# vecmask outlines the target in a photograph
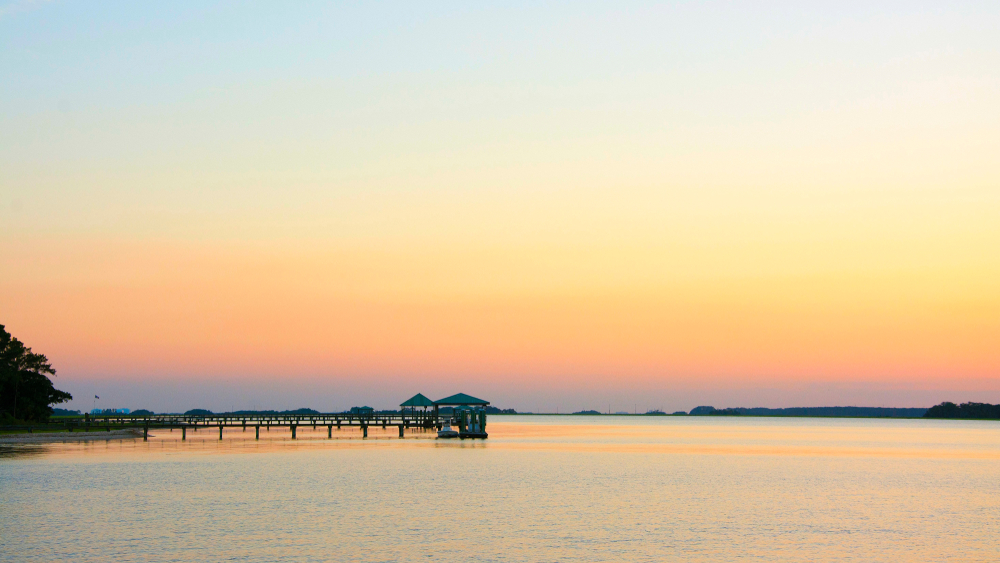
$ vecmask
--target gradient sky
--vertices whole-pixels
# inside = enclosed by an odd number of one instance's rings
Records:
[[[111,407],[185,409],[391,407],[418,391],[435,398],[461,390],[522,411],[689,409],[695,406],[928,406],[944,400],[1000,402],[1000,12],[996,2],[512,3],[497,5],[450,3],[96,3],[55,1],[0,3],[0,324],[55,363],[58,386],[75,394],[72,408]]]

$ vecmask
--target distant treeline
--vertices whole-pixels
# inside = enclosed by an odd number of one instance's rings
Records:
[[[217,414],[235,416],[276,415],[301,415],[320,414],[320,412],[312,409],[304,408],[283,411],[269,410],[244,410],[221,413],[216,413],[206,409],[192,409],[185,412],[184,415],[191,416],[209,416]]]
[[[929,409],[923,416],[927,418],[972,419],[1000,419],[1000,404],[997,405],[985,403],[974,403],[970,402],[957,405],[951,402],[944,402]]]
[[[718,416],[777,416],[800,417],[871,417],[904,418],[985,419],[1000,419],[1000,404],[976,403],[971,402],[960,404],[944,402],[929,409],[921,408],[842,407],[754,408],[731,408],[717,409],[711,406],[699,406],[686,413],[682,411],[674,412],[673,415]],[[206,409],[190,409],[183,414],[191,416],[209,416],[217,414],[235,416],[280,415],[317,415],[322,413],[313,409],[301,408],[300,409],[280,411],[274,410],[243,410],[218,414]],[[516,410],[486,406],[486,414],[518,414]],[[53,416],[81,416],[81,411],[53,408]],[[145,409],[131,411],[131,416],[150,416],[156,413]],[[598,410],[583,410],[571,414],[578,415],[604,415]],[[374,414],[397,414],[398,410],[378,410]],[[657,410],[651,410],[644,414],[662,416],[667,413]],[[451,414],[454,410],[450,407],[444,407],[439,410],[443,414]]]
[[[778,416],[801,417],[875,417],[898,418],[918,418],[924,416],[929,410],[925,408],[893,408],[871,407],[810,407],[788,408],[736,408],[716,409],[710,406],[701,406],[691,410],[690,415],[727,416]]]
[[[584,410],[582,411],[574,412],[573,415],[601,415],[606,414],[596,410]],[[667,413],[657,409],[649,410],[643,414],[645,415],[650,416],[667,416]],[[679,415],[686,415],[686,412],[680,411],[672,414]]]
[[[189,416],[208,416],[217,415],[240,416],[277,415],[315,415],[324,414],[319,411],[308,408],[298,408],[300,409],[279,411],[275,410],[243,410],[228,412],[218,413],[205,409],[190,409],[182,414]],[[514,409],[501,409],[487,405],[486,410],[486,414],[518,414]],[[151,411],[141,409],[132,412],[133,415],[146,416],[156,414]],[[399,410],[375,410],[372,414],[398,414]],[[439,410],[443,414],[448,414],[454,410],[450,407],[444,407]]]
[[[496,407],[490,406],[486,406],[485,409],[486,414],[519,414],[515,409],[500,409]],[[441,407],[438,411],[442,414],[452,414],[454,411],[453,407]],[[387,411],[393,413],[399,412],[397,411]]]

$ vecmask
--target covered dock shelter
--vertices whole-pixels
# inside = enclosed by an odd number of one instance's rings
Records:
[[[447,406],[459,406],[480,407],[484,408],[490,404],[489,402],[469,395],[464,393],[459,393],[433,402],[435,415],[437,415],[440,407]]]
[[[412,415],[417,415],[419,414],[416,409],[421,408],[424,415],[426,415],[427,408],[434,408],[435,415],[438,412],[434,402],[422,394],[418,393],[406,401],[400,404],[401,413],[405,414],[408,408]]]
[[[489,405],[489,402],[463,393],[459,393],[433,402],[436,407],[447,406],[479,406],[484,407]]]
[[[464,393],[459,393],[434,402],[434,415],[438,415],[440,407],[450,406],[455,407],[466,407],[461,411],[455,413],[460,429],[460,438],[486,438],[486,415],[485,408],[491,403]]]

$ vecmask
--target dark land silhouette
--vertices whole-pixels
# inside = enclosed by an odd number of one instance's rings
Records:
[[[49,376],[55,376],[56,372],[45,355],[36,353],[6,331],[4,325],[0,325],[0,425],[12,425],[28,422],[45,422],[53,415],[61,417],[80,417],[80,410],[52,409],[53,405],[71,400],[73,395],[55,388]],[[699,406],[686,413],[679,411],[673,415],[716,416],[862,417],[965,419],[1000,419],[1000,405],[970,402],[959,404],[944,402],[930,408],[899,408],[840,406],[835,407],[751,408],[740,407],[719,409],[709,406]],[[312,415],[321,413],[308,407],[291,410],[243,410],[218,414],[234,415]],[[516,410],[485,406],[486,414],[518,414]],[[183,414],[191,416],[210,416],[216,414],[206,409],[190,409]],[[146,409],[137,409],[131,416],[151,416],[156,414]],[[602,415],[598,410],[585,410],[572,413],[576,415]],[[395,410],[376,410],[364,407],[377,414],[390,414],[399,412]],[[666,415],[660,410],[651,410],[646,415]],[[450,414],[453,407],[442,407],[441,414]]]
[[[53,413],[52,405],[72,400],[72,394],[55,389],[49,376],[55,376],[56,372],[45,355],[36,353],[6,331],[4,325],[0,325],[0,424],[16,424],[20,422],[46,422]]]
[[[937,418],[1000,419],[1000,406],[986,403],[964,403],[959,405],[949,402],[945,402],[931,408],[903,408],[840,406],[833,407],[749,408],[739,407],[718,409],[711,406],[699,406],[689,412],[679,411],[670,414],[676,416],[714,416],[833,417],[896,418]],[[320,414],[320,411],[308,408],[300,408],[292,410],[242,410],[218,413],[205,409],[192,409],[182,413],[189,416],[236,415],[301,415]],[[489,406],[485,408],[488,414],[519,414],[515,409],[505,409]],[[80,412],[56,408],[54,412],[54,416],[80,416]],[[598,410],[583,410],[571,413],[574,415],[606,415]],[[150,416],[157,413],[144,409],[133,410],[131,416]],[[642,414],[645,416],[669,416],[664,411],[652,410]],[[395,414],[397,410],[372,410],[372,414]],[[444,407],[440,409],[442,414],[451,414],[453,407]]]
[[[218,413],[205,409],[191,409],[182,414],[192,416],[199,416],[226,415],[236,416],[245,415],[249,416],[256,415],[298,415],[321,414],[317,410],[306,408],[299,408],[299,409],[279,411],[275,410],[241,410],[222,413]],[[142,410],[149,415],[155,414],[154,412]]]
[[[944,402],[927,410],[923,417],[930,418],[959,419],[1000,419],[1000,404],[977,403],[969,402],[958,405],[951,402]]]
[[[760,408],[733,408],[717,409],[711,406],[700,406],[690,410],[690,415],[723,416],[780,416],[803,417],[875,417],[898,418],[922,418],[929,409],[923,408],[895,408],[847,406],[827,407]]]

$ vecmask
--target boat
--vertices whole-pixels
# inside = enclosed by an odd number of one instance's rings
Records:
[[[439,438],[459,438],[459,432],[452,429],[450,424],[447,423],[438,431],[437,436]]]

